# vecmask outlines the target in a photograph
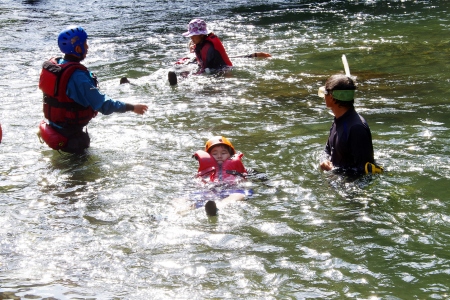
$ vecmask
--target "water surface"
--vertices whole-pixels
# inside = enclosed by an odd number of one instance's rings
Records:
[[[449,55],[450,5],[444,1],[208,1],[116,1],[54,2],[44,1],[0,1],[0,102],[0,121],[4,132],[0,150],[0,298],[113,299],[345,299],[447,299],[450,292],[450,269],[449,256],[450,210],[448,202],[449,169]],[[150,109],[143,117],[132,114],[99,115],[90,123],[91,147],[85,156],[62,155],[39,143],[36,134],[42,115],[41,93],[37,87],[42,61],[60,54],[56,44],[57,33],[68,24],[81,24],[89,34],[89,52],[85,64],[99,76],[102,92],[129,103],[146,103]],[[386,173],[353,181],[320,171],[317,165],[333,118],[316,92],[330,75],[343,72],[341,54],[345,54],[358,84],[356,108],[368,121],[372,131],[376,161],[385,167]],[[244,153],[244,165],[268,174],[270,182],[249,182],[255,193],[249,200],[222,208],[218,218],[208,218],[202,209],[178,214],[178,198],[201,189],[192,178],[198,166],[191,156],[211,135],[229,136],[236,149]],[[180,35],[193,17],[202,17],[222,40],[231,57],[261,50],[273,54],[271,60],[233,59],[235,69],[224,76],[202,76],[183,78],[175,88],[168,85],[167,72],[176,60],[187,53],[187,39]],[[126,76],[136,85],[119,85],[119,78]]]

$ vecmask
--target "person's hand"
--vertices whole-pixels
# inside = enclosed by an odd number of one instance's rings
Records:
[[[141,104],[137,104],[135,105],[134,106],[133,113],[134,111],[134,113],[142,115],[143,114],[148,110],[148,106],[146,105]]]
[[[189,47],[189,51],[190,53],[194,53],[195,49],[195,45],[191,39],[189,42],[188,49]]]
[[[328,171],[332,170],[333,166],[332,162],[327,160],[328,161],[325,161],[321,162],[320,166],[322,170],[327,171]]]

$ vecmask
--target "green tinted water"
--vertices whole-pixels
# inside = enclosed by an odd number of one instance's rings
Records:
[[[0,84],[0,120],[4,134],[0,150],[0,298],[26,297],[67,299],[76,298],[107,299],[263,299],[369,299],[445,299],[449,297],[449,252],[450,212],[448,201],[449,167],[449,108],[447,97],[449,86],[449,2],[440,1],[407,1],[309,2],[303,1],[205,2],[89,1],[75,6],[62,0],[57,11],[49,1],[0,2],[1,53]],[[100,77],[102,90],[117,100],[148,104],[151,110],[143,117],[129,114],[96,117],[89,126],[92,147],[84,158],[58,154],[39,143],[35,134],[42,116],[41,95],[37,87],[41,62],[59,53],[55,41],[58,32],[68,24],[81,23],[90,36],[87,66]],[[368,121],[372,131],[376,160],[387,169],[383,175],[351,181],[319,171],[318,162],[333,118],[316,92],[329,76],[343,71],[341,55],[345,54],[358,84],[356,108]],[[256,194],[245,202],[222,207],[219,218],[208,218],[201,209],[179,214],[176,199],[202,189],[191,179],[198,166],[191,156],[212,134],[228,136],[236,148],[244,153],[244,165],[267,173],[271,180],[267,183],[249,183]],[[231,56],[260,51],[272,53],[272,60],[234,59],[235,69],[224,77],[201,76],[182,79],[176,87],[169,87],[166,76],[174,61],[186,54],[186,39],[181,36],[191,18],[201,16],[221,39]],[[124,75],[137,85],[121,87],[117,82]]]

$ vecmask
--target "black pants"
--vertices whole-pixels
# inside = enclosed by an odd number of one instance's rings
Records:
[[[82,131],[77,134],[70,137],[67,143],[67,146],[62,149],[61,150],[65,152],[72,153],[83,153],[90,145],[90,138],[87,132]]]
[[[61,149],[61,151],[72,153],[83,153],[90,145],[90,138],[86,128],[86,132],[84,132],[82,127],[75,128],[71,128],[55,129],[61,134],[68,138],[67,146]]]

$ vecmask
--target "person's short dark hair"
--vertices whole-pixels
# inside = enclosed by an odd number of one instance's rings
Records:
[[[209,200],[205,205],[205,210],[208,216],[217,216],[218,211],[217,206],[215,202],[211,200]]]
[[[353,107],[354,105],[354,100],[348,101],[341,101],[333,98],[333,100],[338,106],[343,107]]]
[[[327,79],[326,83],[325,84],[325,89],[328,93],[333,94],[331,93],[335,90],[356,90],[357,88],[355,83],[351,77],[341,74],[336,74],[338,75],[333,75]],[[350,101],[343,101],[333,98],[334,102],[340,106],[347,107],[353,107],[354,103],[354,99]]]

